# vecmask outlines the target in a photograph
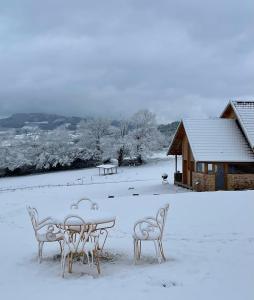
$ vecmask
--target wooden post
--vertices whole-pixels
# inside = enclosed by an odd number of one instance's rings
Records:
[[[228,175],[227,177],[228,173],[228,165],[226,162],[224,165],[224,190],[228,190]]]
[[[177,155],[175,155],[175,173],[177,173]]]

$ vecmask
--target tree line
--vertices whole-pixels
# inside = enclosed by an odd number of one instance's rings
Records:
[[[158,130],[158,126],[156,122],[156,115],[147,110],[140,110],[131,117],[127,119],[112,123],[110,120],[102,118],[95,118],[80,122],[76,130],[71,131],[67,129],[65,125],[59,127],[53,130],[47,131],[34,127],[24,129],[22,134],[16,134],[15,130],[7,131],[1,135],[0,160],[0,165],[1,175],[13,175],[50,170],[74,168],[87,167],[94,166],[99,163],[110,161],[110,159],[116,159],[119,165],[128,164],[142,164],[146,159],[150,155],[155,151],[161,149],[165,143],[165,137]]]

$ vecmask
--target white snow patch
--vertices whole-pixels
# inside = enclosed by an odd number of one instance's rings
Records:
[[[254,296],[253,280],[254,276],[254,191],[196,193],[174,187],[172,181],[168,184],[161,184],[161,173],[169,173],[169,181],[173,178],[173,160],[155,160],[142,167],[119,168],[118,175],[98,176],[96,169],[52,173],[40,175],[1,179],[0,206],[0,255],[1,259],[0,278],[1,299],[79,299],[83,298],[100,299],[206,299],[237,299],[252,300]],[[37,207],[42,217],[47,216],[50,212],[53,217],[60,210],[68,210],[71,203],[85,196],[89,197],[97,202],[100,208],[117,216],[116,227],[111,230],[105,249],[107,253],[101,264],[102,274],[98,278],[95,268],[90,269],[85,265],[74,264],[73,272],[62,279],[60,273],[59,249],[57,244],[45,245],[43,262],[39,265],[36,259],[37,247],[28,215],[25,208],[29,204]],[[155,214],[158,208],[166,202],[171,203],[165,230],[164,247],[167,261],[161,264],[157,263],[152,243],[146,242],[142,249],[142,261],[137,265],[133,265],[133,248],[132,233],[134,221],[142,217]],[[107,198],[111,194],[115,198]],[[133,196],[134,192],[139,196]]]

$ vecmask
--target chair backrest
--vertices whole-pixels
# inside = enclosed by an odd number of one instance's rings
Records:
[[[30,217],[33,228],[36,233],[37,231],[39,220],[39,215],[37,209],[33,207],[27,206],[27,210]]]
[[[40,220],[39,215],[37,209],[33,207],[27,206],[27,210],[30,217],[31,221],[34,231],[36,239],[39,241],[39,235],[44,234],[47,241],[54,241],[59,237],[58,234],[62,233],[61,231],[52,220],[51,216]]]
[[[159,209],[156,215],[156,217],[146,217],[143,219],[137,221],[134,225],[134,231],[135,235],[140,237],[142,239],[153,239],[154,233],[157,232],[157,238],[158,238],[162,239],[167,213],[169,208],[169,204],[166,204],[165,206]]]
[[[163,234],[164,229],[166,220],[169,207],[169,204],[166,204],[166,205],[160,208],[157,213],[156,218],[157,222],[160,226],[162,234]]]
[[[71,204],[70,208],[73,209],[78,209],[80,207],[80,203],[83,202],[89,202],[91,204],[90,209],[93,210],[98,210],[98,208],[99,208],[97,203],[92,201],[91,199],[87,198],[82,198],[76,202],[72,204]]]
[[[74,253],[76,252],[80,252],[84,251],[84,248],[87,241],[88,241],[93,228],[91,227],[93,226],[88,226],[85,222],[80,216],[76,215],[70,215],[65,218],[64,223],[64,238],[65,246],[67,246],[69,251]]]

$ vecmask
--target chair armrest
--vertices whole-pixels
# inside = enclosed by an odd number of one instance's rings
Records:
[[[52,241],[56,240],[58,234],[63,234],[63,231],[56,226],[56,224],[49,222],[44,222],[43,224],[39,225],[36,229],[37,232],[45,228],[44,234],[46,235],[47,240]]]
[[[47,217],[43,219],[38,222],[39,227],[40,225],[44,225],[42,224],[49,221],[52,223],[53,220],[52,217]]]
[[[57,225],[54,224],[49,224],[46,231],[46,238],[50,241],[52,241],[56,240],[57,236],[58,235],[63,234],[62,230],[55,226]]]

